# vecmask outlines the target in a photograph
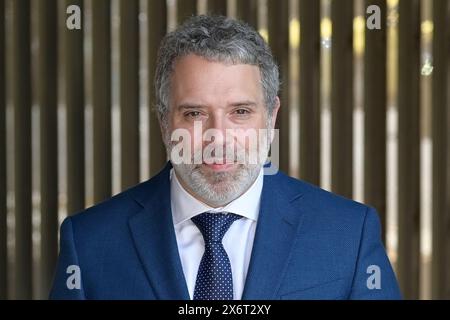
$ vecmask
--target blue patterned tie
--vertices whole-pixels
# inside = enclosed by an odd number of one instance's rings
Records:
[[[191,219],[199,229],[203,236],[205,244],[205,250],[199,266],[194,293],[194,300],[233,300],[233,286],[231,265],[227,254],[223,246],[222,241],[223,237],[233,222],[241,218],[241,216],[230,213],[215,213],[205,212]]]

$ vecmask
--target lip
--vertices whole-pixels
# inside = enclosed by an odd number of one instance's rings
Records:
[[[203,163],[203,165],[214,171],[226,171],[231,170],[234,166],[234,164],[233,163],[215,164],[216,163],[211,164]]]

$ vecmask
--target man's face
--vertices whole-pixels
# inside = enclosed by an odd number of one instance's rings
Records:
[[[248,189],[255,180],[267,155],[269,138],[267,129],[273,129],[279,105],[273,110],[272,117],[268,117],[261,84],[260,72],[257,66],[242,64],[233,65],[210,61],[192,54],[177,60],[171,77],[170,108],[168,119],[169,134],[180,128],[189,133],[190,139],[181,143],[189,144],[191,163],[174,163],[171,151],[178,141],[166,141],[166,145],[176,173],[183,187],[196,198],[214,207],[223,206],[238,197]],[[264,158],[255,163],[250,156],[255,151],[260,152]],[[201,155],[201,160],[194,161],[194,152]],[[165,136],[170,140],[170,134]]]

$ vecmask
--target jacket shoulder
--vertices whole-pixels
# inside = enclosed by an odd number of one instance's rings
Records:
[[[71,220],[74,229],[74,233],[83,236],[95,236],[99,234],[121,228],[127,227],[128,219],[143,208],[143,203],[144,199],[151,198],[158,188],[154,184],[154,177],[149,180],[145,181],[117,194],[110,198],[85,209],[67,218]]]
[[[291,203],[301,211],[305,211],[306,209],[318,219],[321,217],[325,218],[329,221],[337,220],[337,222],[346,220],[362,222],[367,214],[372,208],[369,206],[359,202],[326,190],[320,187],[299,179],[292,177],[280,172],[279,174],[282,181],[282,192],[290,195],[294,199]],[[296,201],[298,197],[301,201]]]

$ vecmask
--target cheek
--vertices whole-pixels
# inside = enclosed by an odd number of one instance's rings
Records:
[[[267,120],[268,120],[267,116],[265,112],[260,112],[257,117],[254,118],[253,126],[258,129],[266,129],[267,127]]]
[[[202,138],[203,137],[202,134],[201,130],[196,131],[193,129],[188,131],[190,132],[192,138],[191,141],[191,146],[192,150],[197,150],[201,148],[202,148],[203,143]]]
[[[248,151],[256,151],[261,145],[261,141],[264,141],[266,135],[265,133],[265,129],[263,128],[261,129],[251,129],[253,132],[242,133],[236,136],[234,141],[238,149],[244,149]]]

